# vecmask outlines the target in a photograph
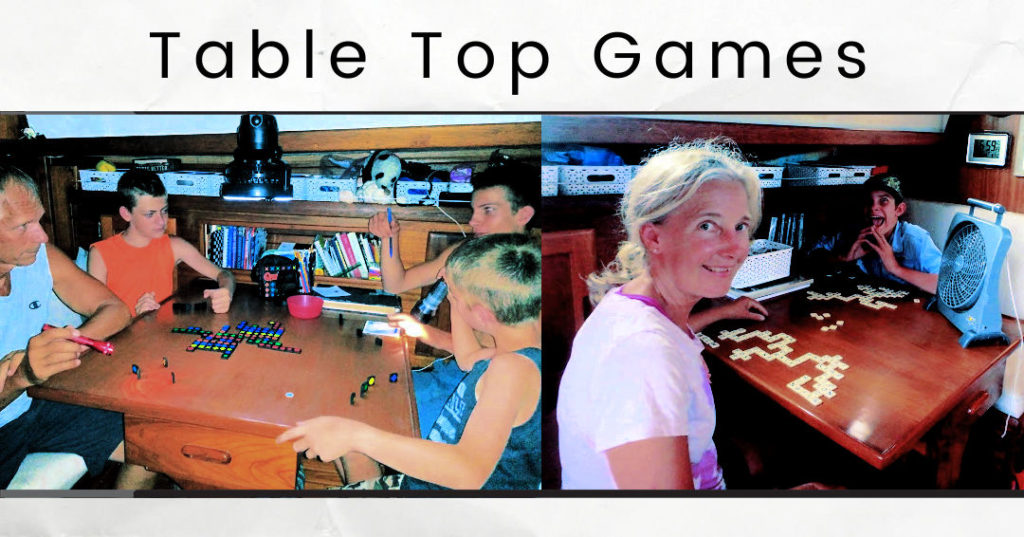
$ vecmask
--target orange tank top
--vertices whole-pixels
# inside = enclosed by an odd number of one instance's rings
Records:
[[[133,247],[126,242],[120,233],[110,238],[97,242],[92,245],[100,253],[107,270],[107,286],[128,306],[134,318],[136,304],[141,296],[148,292],[155,292],[155,299],[159,302],[173,294],[173,272],[175,261],[169,236],[165,234],[161,237],[153,240],[146,246],[141,248]]]

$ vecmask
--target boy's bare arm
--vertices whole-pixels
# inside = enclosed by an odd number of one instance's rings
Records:
[[[446,487],[460,489],[480,488],[488,479],[501,456],[513,427],[529,418],[536,407],[540,392],[540,373],[529,359],[518,355],[505,355],[508,359],[496,358],[480,381],[478,403],[470,416],[459,444],[452,445],[389,433],[354,420],[332,417],[322,417],[304,422],[279,437],[278,442],[294,440],[294,449],[329,460],[353,451],[358,451],[405,474]]]
[[[98,249],[91,247],[89,251],[87,266],[87,270],[89,274],[102,283],[106,284],[107,278],[107,269],[104,261]]]
[[[212,306],[215,313],[223,313],[228,310],[235,290],[236,282],[232,272],[219,267],[207,259],[190,243],[178,237],[171,237],[172,249],[176,262],[183,262],[205,277],[216,280],[218,284],[218,289],[204,291],[204,297],[212,297]]]

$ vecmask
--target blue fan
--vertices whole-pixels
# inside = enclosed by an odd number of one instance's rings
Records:
[[[1008,345],[1009,339],[1001,330],[1002,320],[999,303],[999,277],[1012,239],[1008,229],[1000,225],[1005,210],[1004,206],[968,198],[969,214],[957,213],[951,223],[946,244],[943,251],[935,301],[940,312],[963,333],[958,342],[965,348],[974,343],[985,341],[1000,340]],[[993,224],[974,216],[975,207],[989,210],[997,215]]]

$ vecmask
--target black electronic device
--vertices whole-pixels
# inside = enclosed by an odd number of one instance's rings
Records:
[[[234,160],[226,167],[225,174],[227,180],[221,187],[221,197],[227,200],[258,200],[269,199],[277,201],[288,201],[292,199],[291,173],[290,165],[281,159],[282,150],[278,143],[278,128],[274,116],[267,114],[246,114],[241,116],[241,121],[237,131],[237,146],[234,152]]]
[[[292,295],[300,293],[300,283],[299,264],[297,260],[283,256],[271,254],[261,257],[251,272],[251,280],[259,286],[259,296],[267,300],[280,301]]]

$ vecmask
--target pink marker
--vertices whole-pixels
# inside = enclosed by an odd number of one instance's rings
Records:
[[[89,346],[106,355],[111,355],[114,351],[114,347],[112,343],[102,341],[98,341],[84,336],[77,336],[68,339],[74,342]],[[43,331],[56,328],[48,324],[43,324]]]

